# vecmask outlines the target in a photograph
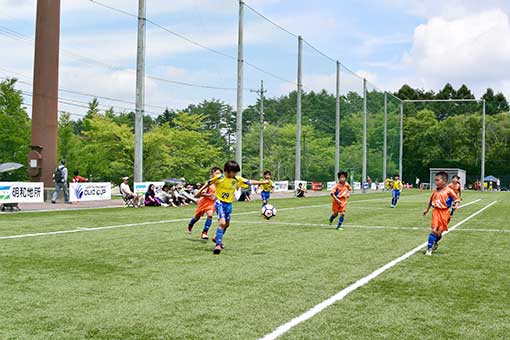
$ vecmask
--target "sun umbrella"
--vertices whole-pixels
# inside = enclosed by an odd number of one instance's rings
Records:
[[[0,173],[7,172],[19,169],[23,167],[23,165],[18,163],[2,163],[4,164],[0,164]]]

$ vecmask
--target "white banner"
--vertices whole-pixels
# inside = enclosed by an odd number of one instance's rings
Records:
[[[281,192],[288,191],[289,189],[289,181],[275,181],[274,184],[275,184],[274,189],[275,192]]]
[[[165,183],[166,182],[135,182],[134,185],[134,190],[135,194],[140,195],[140,194],[144,196],[148,189],[149,185],[154,184],[155,186],[155,192],[156,194],[160,192]]]
[[[0,204],[9,203],[44,203],[44,183],[20,182],[0,182]]]
[[[90,183],[86,182],[84,183],[70,183],[70,201],[74,202],[81,201],[88,201],[111,200],[111,182],[95,183]]]
[[[361,190],[361,182],[354,182],[353,189],[354,190]]]
[[[327,182],[327,191],[331,191],[333,188],[337,183],[338,182]]]

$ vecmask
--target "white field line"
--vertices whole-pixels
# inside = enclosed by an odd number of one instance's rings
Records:
[[[83,232],[88,232],[95,231],[112,229],[133,227],[168,223],[185,222],[189,221],[189,217],[180,219],[165,220],[134,223],[115,225],[99,227],[82,227],[74,229],[57,231],[25,234],[14,235],[8,236],[0,236],[0,240],[5,239],[15,239],[33,237],[56,235],[72,233]],[[292,207],[279,209],[280,211],[295,210],[300,209],[321,207],[325,206],[329,206],[331,204],[323,204],[319,205],[313,205],[296,207]],[[259,214],[259,210],[234,214],[232,216],[246,215]],[[365,202],[381,200],[381,198],[376,199],[372,199],[355,201],[351,203],[361,202]]]
[[[280,326],[271,333],[267,334],[258,340],[274,340],[286,333],[294,327],[305,321],[306,321],[330,306],[343,299],[352,292],[365,285],[375,278],[418,252],[427,246],[427,242],[425,242],[399,257],[379,268],[370,274],[362,278],[357,281],[326,300],[318,304],[309,310],[286,323]],[[450,228],[450,231],[455,230],[463,224],[480,214],[498,202],[494,201],[467,217]]]
[[[82,232],[87,232],[123,228],[134,227],[167,223],[184,222],[190,220],[187,218],[178,219],[165,220],[134,223],[115,225],[99,227],[81,227],[74,229],[57,231],[49,232],[35,233],[14,235],[8,236],[0,236],[0,240],[5,239],[15,239],[33,237],[47,236],[64,234]],[[319,205],[314,205],[295,207],[284,208],[278,209],[281,211],[295,210],[300,209],[322,207],[326,206],[330,206],[330,204],[323,204]],[[258,210],[254,211],[233,214],[233,216],[259,214]],[[350,203],[357,203],[375,201],[381,200],[382,198],[372,199],[355,201]]]

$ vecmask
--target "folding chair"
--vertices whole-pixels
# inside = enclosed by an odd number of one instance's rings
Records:
[[[127,195],[122,194],[122,196],[124,203],[124,208],[131,207],[135,208],[135,204],[134,197],[131,197]]]

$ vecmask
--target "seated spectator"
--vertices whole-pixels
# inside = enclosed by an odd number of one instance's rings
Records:
[[[202,184],[200,183],[196,183],[194,188],[193,193],[196,194],[202,186]]]
[[[239,197],[238,201],[244,201],[248,202],[252,200],[251,197],[251,188],[241,188],[241,194]]]
[[[186,197],[181,193],[182,187],[178,186],[173,188],[172,192],[173,190],[174,203],[178,206],[187,206],[190,204],[186,203]]]
[[[74,175],[72,181],[73,183],[77,183],[88,182],[88,179],[83,177],[79,175],[79,171],[77,168],[74,172]]]
[[[163,203],[162,202],[156,195],[155,190],[155,186],[154,184],[150,184],[145,195],[145,206],[167,206],[167,204]]]
[[[176,207],[176,206],[173,200],[173,195],[171,191],[170,193],[170,185],[165,184],[162,188],[161,192],[158,193],[157,196],[161,201],[161,202],[170,206]]]
[[[196,204],[198,200],[195,198],[194,193],[194,189],[192,185],[191,184],[187,184],[181,192],[181,194],[185,197],[186,203],[191,204]]]
[[[143,199],[143,195],[137,195],[133,192],[131,190],[128,183],[129,181],[129,177],[125,176],[127,177],[123,177],[123,181],[120,186],[120,192],[123,197],[128,199],[132,199],[135,207],[141,207]]]
[[[307,192],[306,188],[304,188],[302,183],[299,183],[298,188],[296,190],[296,194],[298,198],[304,198],[305,196],[306,190]]]

